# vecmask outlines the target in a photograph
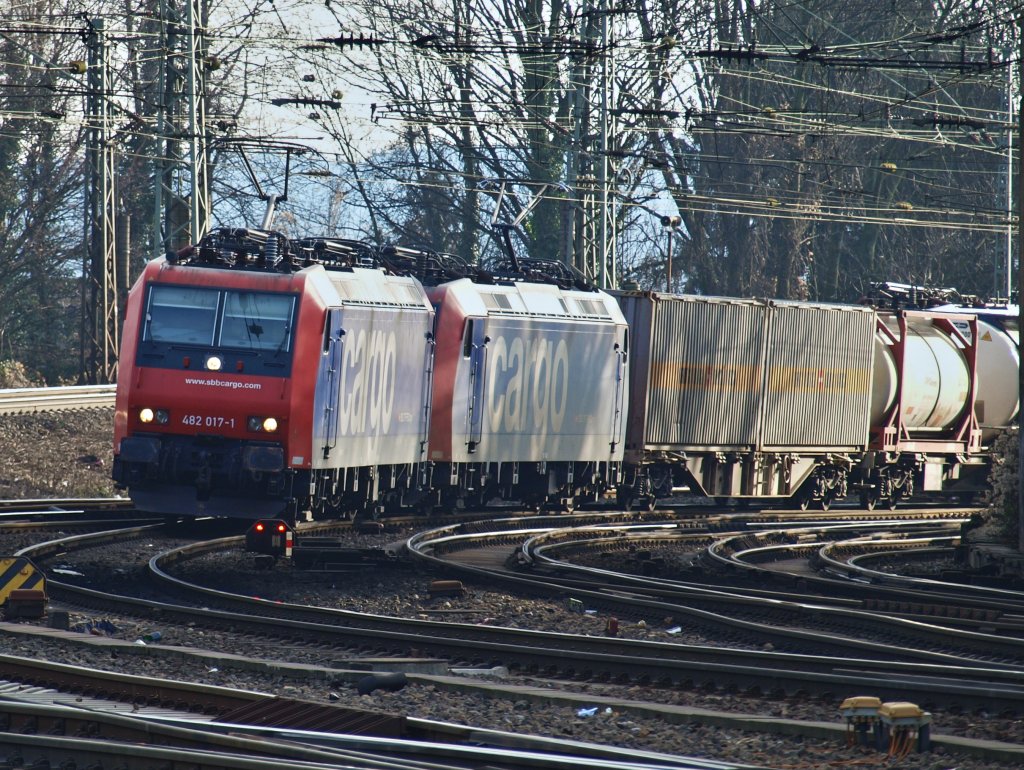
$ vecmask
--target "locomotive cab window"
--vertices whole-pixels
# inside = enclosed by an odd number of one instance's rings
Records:
[[[162,285],[152,286],[149,298],[144,336],[147,341],[200,345],[212,345],[214,338],[220,292],[190,287]]]
[[[290,351],[291,331],[291,320],[293,315],[294,299],[291,295],[227,291],[225,295],[223,321],[219,344],[224,347],[285,352]]]

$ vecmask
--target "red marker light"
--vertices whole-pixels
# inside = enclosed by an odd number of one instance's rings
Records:
[[[255,530],[258,532],[263,532],[264,528],[264,524],[262,522],[258,522],[255,526]]]
[[[243,361],[240,360],[236,362],[236,371],[241,372],[243,371],[244,367]]]
[[[278,531],[278,532],[282,532],[282,533],[286,531],[286,525],[283,523],[279,523],[277,527]]]
[[[183,358],[183,368],[189,368],[190,366],[190,357],[186,356],[184,357]]]

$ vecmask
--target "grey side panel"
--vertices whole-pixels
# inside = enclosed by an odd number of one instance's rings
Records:
[[[413,463],[422,460],[423,416],[428,396],[428,385],[423,372],[427,335],[432,325],[432,315],[427,309],[362,306],[348,306],[330,313],[330,322],[340,326],[329,331],[336,341],[326,347],[321,363],[314,409],[313,430],[314,468],[344,468]]]
[[[621,323],[543,318],[492,316],[486,319],[486,345],[482,362],[484,379],[471,377],[472,358],[462,359],[458,366],[452,428],[453,458],[461,462],[558,461],[603,462],[622,460],[621,402],[625,397],[625,385],[618,380],[626,328]],[[479,423],[474,422],[474,383],[483,383],[476,402],[481,406]],[[472,454],[467,453],[472,441]]]

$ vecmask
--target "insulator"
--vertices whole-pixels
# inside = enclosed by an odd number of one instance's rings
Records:
[[[264,260],[268,266],[273,266],[276,264],[278,255],[278,244],[277,237],[271,234],[267,239],[264,249]]]

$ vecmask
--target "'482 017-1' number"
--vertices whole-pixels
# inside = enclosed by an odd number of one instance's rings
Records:
[[[187,426],[196,427],[219,428],[225,427],[230,428],[234,428],[235,424],[235,419],[221,416],[207,416],[192,414],[187,414],[182,417],[182,424]]]

